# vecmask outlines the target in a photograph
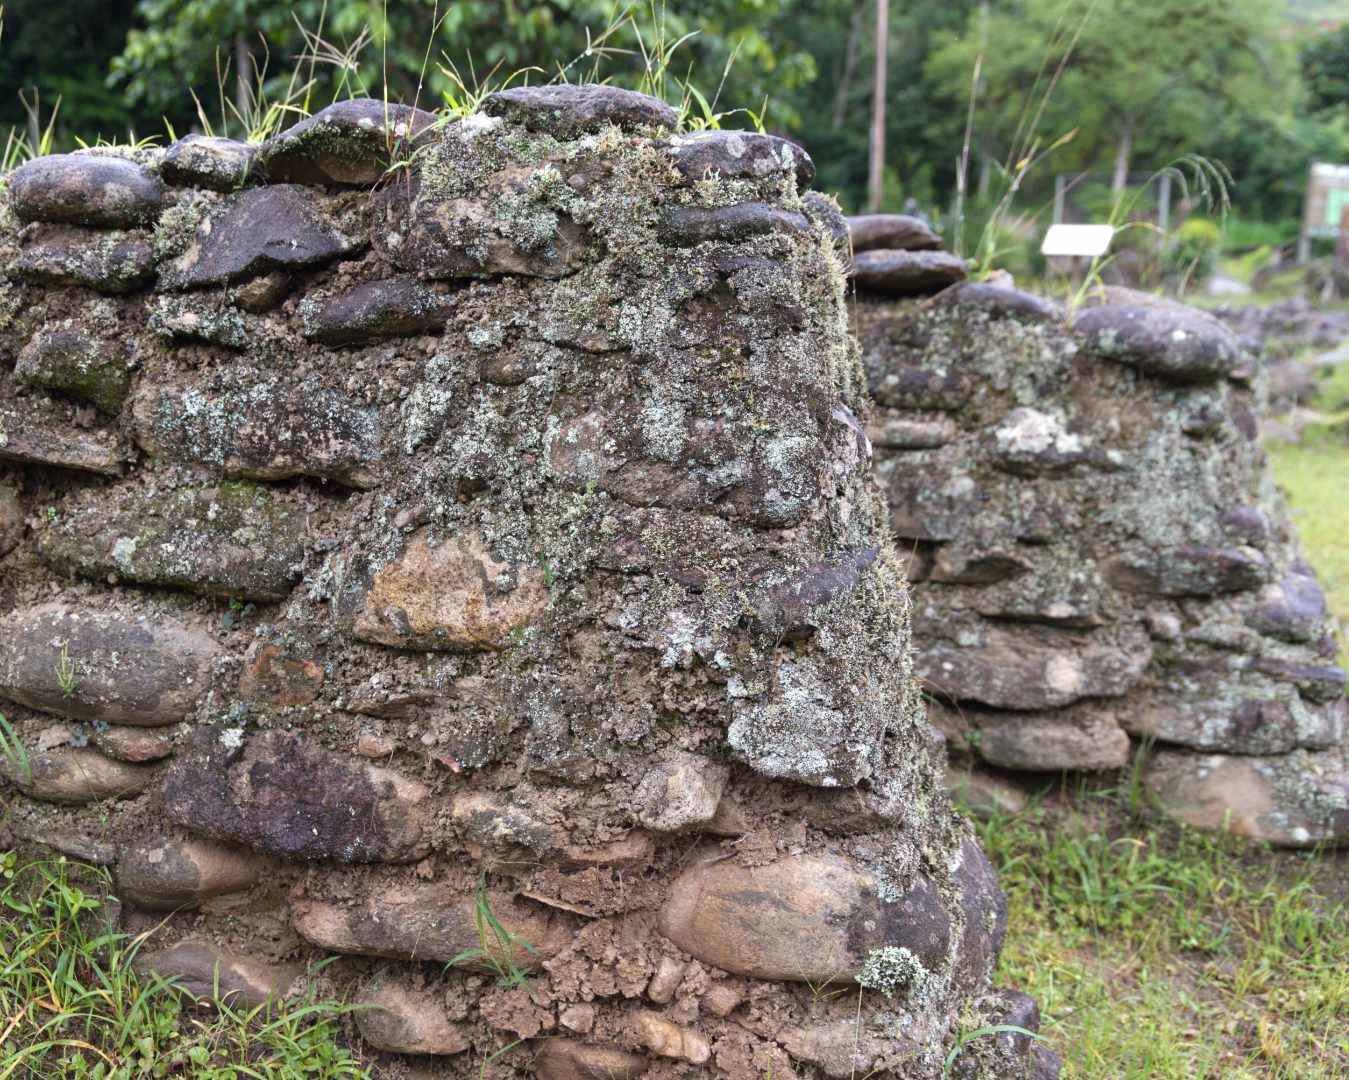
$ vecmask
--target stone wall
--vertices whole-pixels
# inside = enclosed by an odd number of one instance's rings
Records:
[[[115,867],[125,929],[164,925],[144,963],[206,989],[214,976],[249,1002],[286,990],[307,962],[334,956],[320,988],[383,1007],[357,1013],[360,1036],[378,1051],[442,1056],[435,1076],[937,1076],[960,1027],[1038,1021],[1032,1001],[989,985],[1007,914],[989,866],[942,792],[940,758],[912,674],[907,596],[870,473],[865,377],[847,327],[837,209],[804,189],[814,167],[797,147],[754,133],[671,134],[675,114],[656,100],[609,88],[552,88],[502,92],[459,123],[365,101],[336,105],[259,148],[192,136],[163,151],[96,151],[37,160],[7,177],[0,245],[4,268],[0,433],[0,697],[25,752],[5,760],[16,837]],[[957,1065],[961,1076],[1057,1076],[1053,1056],[1015,1033],[974,1042]]]
[[[1076,314],[1004,284],[961,282],[926,300],[891,298],[925,288],[900,274],[906,260],[931,252],[900,252],[890,279],[866,278],[860,271],[876,253],[858,254],[856,323],[877,411],[868,429],[898,545],[909,554],[918,670],[934,703],[932,716],[965,758],[1017,771],[1104,770],[1128,767],[1139,739],[1154,743],[1144,780],[1166,808],[1199,827],[1224,827],[1291,846],[1349,843],[1349,772],[1345,757],[1345,679],[1322,592],[1299,547],[1255,436],[1261,386],[1253,362],[1230,331],[1215,319],[1179,304],[1124,290],[1098,290]],[[875,219],[860,219],[862,247],[878,229]]]

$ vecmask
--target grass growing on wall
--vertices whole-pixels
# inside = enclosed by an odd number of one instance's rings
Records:
[[[1064,1080],[1340,1080],[1349,1074],[1349,906],[1349,853],[1281,853],[1232,837],[1210,835],[1128,813],[1127,793],[1078,786],[1015,818],[997,818],[980,825],[981,841],[997,869],[1009,899],[1010,929],[997,980],[1036,996],[1045,1016],[1044,1034],[1065,1059]]]
[[[114,930],[106,899],[113,889],[107,871],[59,859],[21,863],[11,850],[0,854],[0,1080],[138,1080],[167,1077],[201,1080],[362,1080],[370,1075],[341,1043],[339,1021],[352,1007],[303,996],[253,1010],[218,1001],[211,1010],[199,1010],[166,980],[138,973],[131,964],[146,939]]]

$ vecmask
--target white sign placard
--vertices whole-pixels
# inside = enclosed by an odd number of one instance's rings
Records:
[[[1041,249],[1042,254],[1049,257],[1066,256],[1098,257],[1105,254],[1109,249],[1115,230],[1111,225],[1054,224],[1047,231]]]

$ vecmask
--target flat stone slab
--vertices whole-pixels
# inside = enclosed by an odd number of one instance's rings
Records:
[[[173,980],[178,988],[199,1002],[212,1003],[217,996],[237,1008],[252,1008],[285,995],[292,982],[304,972],[299,965],[273,965],[234,955],[205,940],[190,940],[164,950],[139,954],[132,964],[138,972]]]
[[[1038,772],[1066,770],[1101,771],[1122,768],[1130,762],[1132,751],[1130,741],[1125,731],[1097,708],[1069,709],[1021,713],[972,713],[969,718],[975,722],[979,733],[977,752],[979,757],[990,764],[1013,770]]]
[[[40,394],[20,398],[13,393],[13,384],[0,380],[0,459],[20,464],[68,469],[115,477],[123,472],[128,454],[117,433],[111,430],[86,430],[75,428],[53,401]]]
[[[49,226],[41,229],[23,243],[14,271],[22,278],[38,284],[84,286],[106,294],[121,294],[136,290],[150,282],[154,275],[155,261],[150,241],[145,234],[110,230],[100,231],[63,226]]]
[[[1113,559],[1105,567],[1106,580],[1117,588],[1130,592],[1176,597],[1197,596],[1213,596],[1261,588],[1270,578],[1272,569],[1266,556],[1257,549],[1249,547],[1215,547],[1192,545],[1173,549],[1159,549]]]
[[[194,736],[188,749],[175,758],[162,787],[166,817],[193,831],[218,840],[243,844],[261,852],[297,860],[330,860],[343,863],[410,862],[426,855],[430,841],[423,828],[421,804],[428,794],[426,787],[393,771],[346,758],[314,746],[287,732],[270,731],[246,737],[240,728],[203,728]]]
[[[485,114],[518,123],[529,130],[547,132],[561,138],[571,138],[612,125],[628,131],[650,131],[662,128],[673,130],[678,125],[678,115],[672,107],[656,98],[636,92],[606,85],[557,84],[548,86],[514,87],[488,95],[481,105]]]
[[[264,602],[283,599],[300,576],[305,552],[306,515],[303,510],[264,488],[249,484],[155,492],[135,483],[64,509],[39,538],[38,549],[43,560],[60,572],[104,580],[111,576],[140,584]]]
[[[910,215],[898,214],[871,214],[846,217],[846,222],[854,254],[875,250],[910,251],[933,250],[940,249],[942,242],[940,237],[924,219]]]
[[[32,755],[27,760],[27,768],[17,766],[8,758],[1,767],[5,778],[29,798],[45,802],[75,805],[108,799],[134,797],[147,789],[157,776],[158,770],[150,766],[129,764],[111,759],[90,748],[63,747]]]
[[[396,156],[405,156],[427,141],[439,118],[433,113],[403,105],[367,98],[338,101],[265,141],[258,152],[257,164],[271,182],[340,186],[371,186],[382,179]]]
[[[0,620],[0,695],[35,709],[77,719],[149,727],[179,722],[190,714],[208,687],[213,666],[222,649],[202,630],[150,608],[134,614],[82,609],[60,603],[47,603],[14,611]],[[58,677],[64,651],[69,679]]]
[[[1073,331],[1081,338],[1086,349],[1104,358],[1127,364],[1156,377],[1183,382],[1210,381],[1236,374],[1247,359],[1238,338],[1224,325],[1206,314],[1176,305],[1109,304],[1082,310],[1074,320]]]
[[[677,207],[667,212],[658,229],[658,233],[664,242],[677,246],[690,246],[713,241],[734,242],[778,231],[803,232],[809,230],[809,222],[803,215],[760,202],[748,202],[710,209],[691,207]]]
[[[676,135],[670,139],[667,152],[686,183],[693,183],[714,175],[727,180],[757,180],[780,176],[794,175],[800,190],[809,187],[816,175],[815,164],[803,147],[780,137],[756,132],[725,130],[714,130]]]
[[[950,253],[938,251],[911,251],[872,250],[856,255],[850,277],[858,289],[898,296],[935,292],[963,280],[967,273],[967,265],[964,259]]]
[[[214,467],[227,477],[274,481],[299,476],[333,480],[348,487],[369,488],[375,484],[376,457],[380,443],[378,414],[329,389],[310,392],[287,386],[270,377],[262,377],[241,388],[199,388],[191,384],[147,386],[132,400],[133,427],[138,444],[154,458]]]
[[[24,221],[39,221],[108,228],[124,228],[153,221],[160,211],[163,201],[163,186],[156,177],[132,161],[117,156],[82,153],[40,156],[16,169],[8,179],[9,200],[17,217]]]
[[[326,219],[310,191],[298,185],[272,185],[247,190],[229,197],[202,222],[184,254],[161,267],[161,280],[166,287],[180,289],[234,282],[276,269],[293,269],[321,265],[357,251],[366,241],[345,235]]]

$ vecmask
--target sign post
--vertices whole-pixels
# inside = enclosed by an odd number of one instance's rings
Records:
[[[1312,238],[1336,238],[1340,236],[1342,215],[1349,206],[1349,165],[1338,165],[1314,161],[1310,166],[1302,226],[1297,249],[1297,261],[1304,264],[1310,260]]]

